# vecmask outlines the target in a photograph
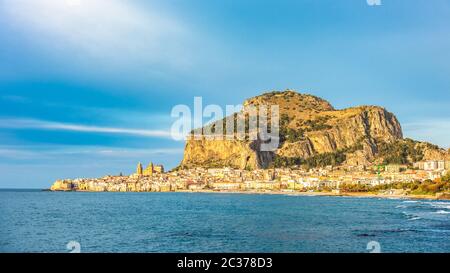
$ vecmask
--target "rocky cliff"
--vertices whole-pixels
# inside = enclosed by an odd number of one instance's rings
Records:
[[[244,111],[248,106],[273,105],[278,105],[280,116],[280,144],[277,150],[272,152],[260,151],[259,146],[259,140],[209,140],[205,138],[198,140],[191,139],[187,140],[183,159],[180,167],[187,168],[200,166],[207,167],[227,167],[246,169],[255,169],[275,166],[279,167],[306,164],[310,166],[347,164],[352,165],[368,165],[376,161],[382,161],[391,156],[391,151],[399,148],[404,142],[401,127],[395,115],[378,106],[362,106],[339,110],[334,109],[330,103],[317,97],[292,91],[266,93],[244,101]],[[439,148],[415,142],[412,144],[422,146],[421,155],[442,152]],[[412,161],[418,158],[407,158]]]

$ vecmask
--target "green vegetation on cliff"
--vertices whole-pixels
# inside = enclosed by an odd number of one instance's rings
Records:
[[[392,143],[380,143],[378,147],[379,147],[379,156],[384,158],[383,164],[410,164],[415,162],[420,161],[424,158],[424,146],[419,146],[420,142],[411,139],[405,138],[407,139],[398,140]],[[440,149],[436,146],[431,144],[426,144],[424,145],[432,149]]]
[[[308,168],[323,167],[330,165],[336,166],[342,164],[346,159],[346,154],[342,151],[331,153],[325,153],[316,155],[312,157],[306,159],[298,157],[288,157],[276,156],[272,165],[277,168],[289,167],[297,165],[298,166],[304,166]]]
[[[363,149],[362,139],[356,144],[350,147],[343,149],[330,153],[324,153],[315,155],[306,159],[299,157],[291,157],[275,156],[274,161],[272,166],[278,168],[290,167],[295,166],[303,166],[307,168],[313,168],[330,166],[337,166],[342,164],[347,158],[346,154],[355,152],[355,151]]]
[[[328,125],[327,122],[330,118],[326,116],[322,116],[312,120],[311,119],[305,120],[301,122],[296,123],[295,129],[288,127],[289,123],[291,122],[291,118],[287,114],[283,114],[280,118],[280,142],[282,143],[286,141],[289,142],[294,142],[301,141],[306,139],[305,133],[315,131],[327,130],[332,128],[332,126]]]

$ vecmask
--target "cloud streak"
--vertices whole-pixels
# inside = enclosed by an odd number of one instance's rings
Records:
[[[32,129],[45,130],[68,131],[91,133],[118,134],[130,135],[147,137],[168,138],[172,138],[171,131],[159,130],[132,129],[130,128],[105,127],[66,123],[49,121],[32,119],[0,119],[0,128],[13,129]]]
[[[49,146],[18,146],[12,145],[8,146],[2,145],[0,148],[0,158],[5,158],[19,160],[35,160],[51,159],[65,157],[77,158],[86,157],[92,158],[92,156],[99,157],[104,157],[109,159],[116,158],[126,160],[130,158],[145,157],[150,157],[158,155],[179,155],[183,153],[183,149],[175,148],[168,148],[146,149],[148,148],[135,149],[115,147],[83,146],[71,147],[73,146],[61,146],[57,145]]]

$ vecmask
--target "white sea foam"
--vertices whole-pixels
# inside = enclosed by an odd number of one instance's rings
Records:
[[[450,214],[450,211],[440,210],[434,213],[438,214]]]
[[[408,221],[412,221],[422,219],[421,215],[422,216],[424,215],[420,214],[420,217],[418,214],[414,214],[406,211],[402,211],[403,215],[404,214]]]
[[[448,202],[426,202],[426,204],[430,205],[435,208],[446,209],[450,209],[450,203]]]

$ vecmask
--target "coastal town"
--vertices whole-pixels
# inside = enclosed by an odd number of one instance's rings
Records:
[[[224,126],[228,118],[222,119],[195,130],[200,137],[194,137],[194,132],[187,138],[182,160],[176,168],[166,172],[163,166],[151,163],[144,168],[140,162],[132,175],[110,175],[100,178],[87,179],[83,178],[58,180],[51,186],[52,191],[137,192],[171,192],[180,191],[197,192],[304,193],[340,195],[354,193],[369,193],[378,195],[401,196],[450,196],[450,152],[430,143],[404,138],[401,126],[395,115],[378,106],[360,106],[337,110],[327,101],[314,95],[298,93],[292,90],[268,92],[244,101],[243,120],[246,136],[250,136],[250,117],[245,108],[275,105],[279,111],[279,135],[275,145],[270,151],[262,148],[267,143],[260,139],[212,139],[204,135]],[[239,123],[238,116],[233,115],[232,123]],[[231,137],[237,137],[237,131],[230,129]]]
[[[359,166],[359,167],[346,166],[318,168],[306,170],[299,168],[282,168],[250,170],[243,170],[228,168],[212,168],[176,169],[166,173],[163,166],[151,163],[144,169],[140,162],[136,168],[136,172],[128,176],[113,176],[109,175],[101,178],[85,179],[85,178],[58,180],[51,187],[51,191],[81,191],[104,192],[156,192],[189,191],[243,192],[249,191],[254,192],[324,192],[339,193],[348,186],[365,186],[369,187],[386,186],[396,183],[419,183],[438,180],[450,171],[450,161],[438,160],[432,161],[416,162],[411,168],[406,165],[378,165],[370,167]],[[398,190],[389,192],[393,194],[407,194],[407,192]]]

